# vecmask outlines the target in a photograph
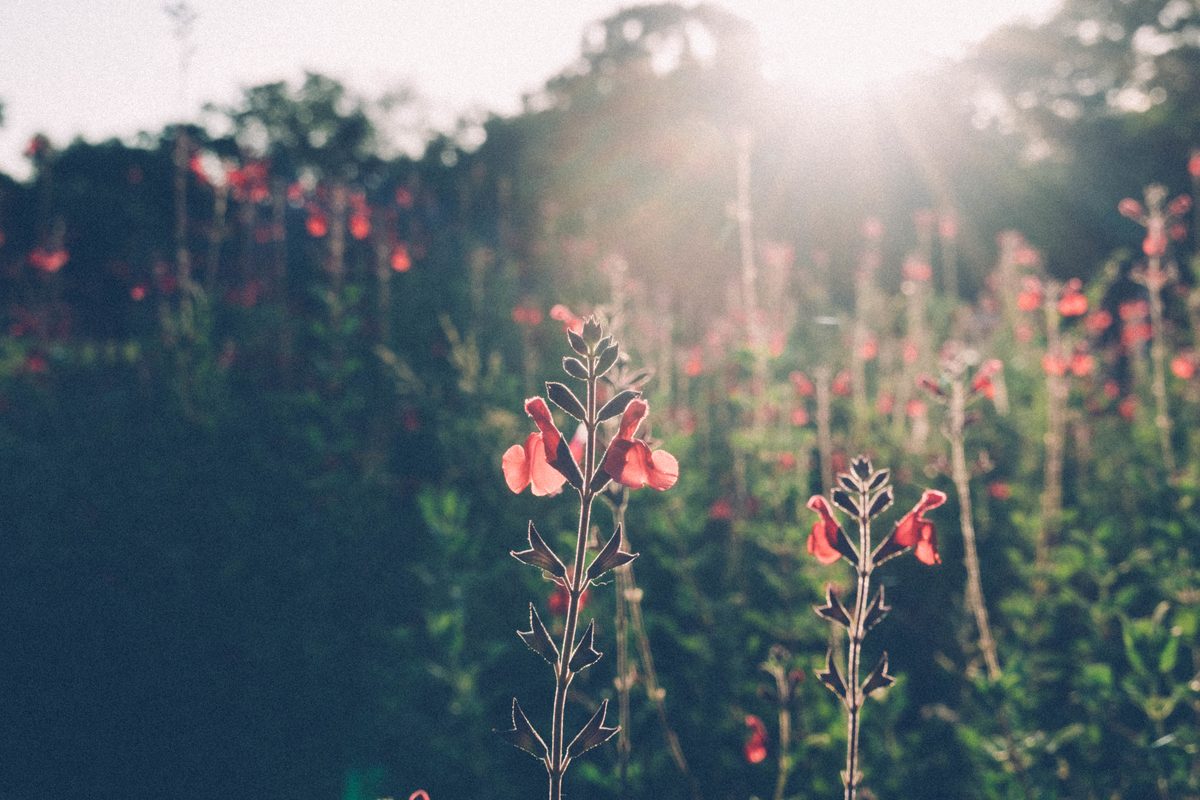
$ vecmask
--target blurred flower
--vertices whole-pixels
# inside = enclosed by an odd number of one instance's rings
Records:
[[[779,467],[785,470],[789,470],[795,468],[797,464],[797,460],[795,455],[789,451],[784,451],[779,454],[778,461]]]
[[[809,414],[804,406],[799,406],[791,411],[790,416],[790,421],[793,426],[801,427],[808,424],[809,420]]]
[[[370,234],[371,226],[368,215],[365,213],[357,212],[352,214],[349,220],[349,229],[352,237],[358,240],[364,239]]]
[[[543,314],[536,306],[525,304],[513,307],[511,314],[512,319],[519,324],[530,326],[535,326],[541,323],[543,319]]]
[[[1132,395],[1123,399],[1118,406],[1118,411],[1122,418],[1128,421],[1133,421],[1135,417],[1138,403],[1137,397]]]
[[[1035,276],[1024,276],[1022,289],[1017,296],[1017,305],[1018,309],[1024,312],[1030,312],[1038,310],[1041,307],[1043,290],[1041,283]]]
[[[877,396],[876,407],[877,413],[884,415],[889,414],[894,410],[895,398],[893,394],[889,392],[882,392]]]
[[[938,230],[939,236],[943,239],[952,239],[956,237],[958,228],[957,218],[952,213],[945,213],[939,217],[938,224]]]
[[[925,512],[941,506],[947,499],[946,494],[936,490],[926,489],[917,505],[898,522],[891,536],[895,543],[903,547],[916,546],[915,554],[919,561],[928,565],[941,562],[936,545],[936,530],[933,522],[922,518]]]
[[[769,353],[772,358],[778,358],[784,353],[786,346],[786,333],[782,331],[772,331],[769,338],[768,349]]]
[[[323,213],[315,207],[310,207],[308,216],[306,220],[306,230],[309,235],[315,238],[322,238],[327,234],[328,228],[327,222]]]
[[[913,364],[919,359],[919,350],[916,344],[910,341],[904,341],[902,348],[902,360],[907,364]]]
[[[1187,164],[1187,168],[1190,175],[1194,178],[1200,178],[1200,151],[1194,151],[1191,154]]]
[[[568,307],[562,304],[556,304],[551,309],[549,314],[550,318],[563,323],[563,333],[570,331],[581,335],[585,321],[572,313]]]
[[[1065,317],[1081,316],[1087,312],[1088,304],[1087,297],[1078,291],[1082,283],[1077,279],[1073,279],[1067,286],[1059,302],[1058,307],[1059,314]]]
[[[756,715],[747,715],[745,719],[745,725],[751,729],[751,736],[744,746],[745,759],[752,764],[758,764],[765,760],[767,755],[766,745],[767,737],[767,732],[761,720]]]
[[[841,556],[836,547],[839,538],[844,535],[832,513],[829,503],[822,495],[815,495],[807,502],[807,508],[818,513],[819,518],[814,524],[807,541],[807,552],[815,557],[819,563],[827,565],[837,561]]]
[[[937,218],[935,212],[930,209],[919,209],[913,212],[912,219],[915,227],[919,233],[926,234],[931,232]]]
[[[1124,321],[1134,320],[1146,317],[1149,312],[1149,306],[1147,301],[1142,300],[1124,302],[1119,305],[1118,310],[1120,318]]]
[[[922,400],[914,398],[908,401],[906,407],[906,415],[910,418],[915,419],[927,416],[927,404]]]
[[[929,264],[914,257],[907,258],[902,266],[902,274],[905,279],[925,282],[931,280],[932,276],[932,269]]]
[[[875,218],[869,218],[863,221],[861,231],[863,237],[868,239],[875,240],[882,238],[884,231],[884,227],[881,221]]]
[[[1122,344],[1129,348],[1142,342],[1149,341],[1152,337],[1153,332],[1151,324],[1147,322],[1140,322],[1138,323],[1126,323],[1123,327],[1121,338]]]
[[[1195,375],[1196,367],[1194,361],[1186,355],[1181,354],[1174,357],[1170,364],[1170,369],[1175,376],[1183,380],[1191,379]]]
[[[1016,326],[1015,333],[1015,337],[1019,343],[1029,343],[1034,338],[1034,330],[1030,325],[1024,324]]]
[[[425,790],[417,790],[411,794],[408,800],[430,800],[429,796]]]
[[[869,361],[874,359],[878,354],[878,344],[875,336],[869,336],[861,345],[859,351],[859,357],[864,361]]]
[[[991,379],[1003,369],[1003,363],[998,359],[989,359],[982,364],[975,374],[972,385],[972,392],[981,392],[989,399],[993,399],[995,394],[995,387]]]
[[[830,388],[833,394],[840,396],[848,396],[851,392],[851,376],[848,370],[842,370],[833,378]]]
[[[1106,381],[1103,386],[1103,392],[1106,398],[1110,400],[1116,399],[1120,394],[1120,387],[1117,381],[1111,379]]]
[[[1136,200],[1132,198],[1125,198],[1118,203],[1118,211],[1121,215],[1131,219],[1138,220],[1144,216],[1145,212],[1141,204]]]
[[[1041,363],[1044,371],[1047,375],[1057,376],[1061,376],[1065,375],[1068,369],[1068,364],[1061,356],[1055,353],[1048,353],[1043,356]]]
[[[41,247],[36,247],[28,256],[29,262],[36,268],[47,273],[57,272],[69,259],[68,251],[61,247],[51,251]]]
[[[733,509],[729,500],[725,498],[720,498],[711,505],[708,510],[708,515],[709,519],[725,521],[732,520],[733,516]]]
[[[1167,207],[1167,212],[1172,216],[1179,217],[1188,213],[1192,205],[1191,196],[1182,194],[1171,200]]]
[[[703,372],[703,349],[699,346],[693,346],[689,352],[688,360],[686,362],[684,369],[685,374],[689,377],[697,377]]]
[[[810,396],[814,394],[814,387],[811,381],[803,372],[797,371],[790,372],[789,378],[797,394],[801,396]]]
[[[146,285],[139,283],[132,287],[130,291],[130,298],[136,302],[141,301],[146,297],[147,291]]]
[[[651,451],[645,442],[633,438],[642,421],[648,415],[648,403],[639,398],[631,401],[623,413],[617,435],[610,444],[602,467],[614,481],[632,489],[638,489],[648,485],[661,491],[670,488],[678,480],[679,466],[676,458],[663,450]]]
[[[1089,333],[1098,334],[1107,329],[1112,323],[1113,319],[1111,313],[1105,310],[1102,310],[1088,315],[1085,320],[1084,324]]]
[[[390,261],[391,267],[394,271],[403,273],[408,271],[412,265],[412,261],[405,243],[399,242],[393,248]]]
[[[1011,498],[1012,494],[1011,487],[1006,483],[999,481],[991,481],[988,486],[988,493],[992,498],[1000,500],[1006,500]]]
[[[1089,375],[1094,370],[1095,364],[1095,359],[1091,354],[1083,352],[1078,352],[1073,355],[1070,368],[1072,374],[1078,377],[1083,377]]]

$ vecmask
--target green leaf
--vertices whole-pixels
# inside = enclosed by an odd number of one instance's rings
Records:
[[[1160,655],[1158,666],[1158,671],[1163,674],[1167,674],[1173,670],[1176,664],[1180,638],[1176,636],[1172,636],[1167,643]]]

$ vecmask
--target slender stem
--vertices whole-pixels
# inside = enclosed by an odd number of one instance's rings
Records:
[[[1156,402],[1156,414],[1155,423],[1158,428],[1164,463],[1169,478],[1173,479],[1175,474],[1175,462],[1171,442],[1171,427],[1165,383],[1165,332],[1163,326],[1163,311],[1161,295],[1162,285],[1157,278],[1161,273],[1160,258],[1154,256],[1150,261],[1150,268],[1147,272],[1146,286],[1148,290],[1152,330],[1151,354],[1154,370],[1152,387]]]
[[[964,382],[961,377],[954,380],[951,387],[949,438],[952,452],[952,475],[959,501],[961,530],[964,542],[964,558],[968,574],[967,601],[973,612],[979,632],[981,649],[984,655],[990,682],[994,682],[1000,678],[1001,673],[995,641],[992,635],[982,589],[980,567],[977,552],[969,483],[969,475],[965,461],[964,442],[965,404],[966,392]]]
[[[567,690],[574,675],[569,666],[577,627],[581,596],[586,586],[584,567],[591,509],[594,493],[591,487],[596,447],[596,399],[595,352],[588,352],[588,367],[586,421],[587,437],[583,462],[580,515],[577,536],[573,572],[567,576],[569,603],[565,628],[556,671],[556,687],[552,723],[552,733],[548,769],[550,781],[549,800],[561,800],[561,785],[566,766],[563,753],[564,721]]]
[[[870,520],[865,514],[868,501],[868,492],[860,492],[859,505],[865,512],[858,518],[859,532],[859,562],[857,568],[857,585],[847,661],[846,694],[845,702],[848,712],[847,767],[843,777],[845,785],[845,800],[855,800],[858,782],[858,753],[860,714],[863,700],[858,676],[862,643],[865,636],[865,623],[870,577],[874,565],[871,558]]]

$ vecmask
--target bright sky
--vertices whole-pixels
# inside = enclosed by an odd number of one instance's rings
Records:
[[[179,44],[164,6],[176,0],[0,0],[0,102],[4,103],[4,125],[0,129],[0,170],[23,179],[29,172],[21,153],[34,132],[44,132],[60,147],[79,134],[92,141],[156,130],[184,115],[195,121],[204,102],[233,103],[241,88],[279,80],[299,80],[305,69],[329,74],[370,100],[405,84],[422,96],[418,117],[439,129],[449,129],[461,115],[518,112],[523,94],[533,92],[577,58],[584,29],[631,3],[612,0],[189,0],[197,17],[192,29],[193,51],[186,90],[182,87]],[[828,86],[861,82],[956,55],[1000,24],[1018,19],[1041,20],[1050,15],[1056,0],[726,0],[717,3],[758,25],[772,79]]]

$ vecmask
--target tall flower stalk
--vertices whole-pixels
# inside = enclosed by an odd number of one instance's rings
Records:
[[[529,549],[511,555],[549,575],[569,597],[562,643],[557,647],[530,603],[530,631],[518,632],[523,641],[554,668],[555,690],[549,747],[532,726],[514,697],[511,730],[497,731],[505,740],[541,759],[549,775],[549,800],[561,799],[563,776],[571,761],[615,734],[619,728],[604,728],[607,699],[571,742],[564,746],[567,691],[574,677],[602,657],[594,648],[595,624],[593,620],[580,638],[576,638],[582,594],[596,578],[635,559],[636,555],[622,551],[622,526],[618,524],[611,538],[585,569],[593,499],[613,480],[633,490],[647,485],[663,490],[675,484],[679,463],[665,451],[652,451],[645,442],[634,437],[649,408],[634,389],[623,391],[601,406],[597,396],[597,382],[616,363],[620,348],[593,318],[585,323],[581,334],[567,330],[571,347],[581,358],[567,357],[562,364],[568,375],[585,383],[585,401],[581,401],[564,383],[546,383],[547,397],[566,413],[581,422],[586,433],[582,451],[576,454],[557,428],[545,400],[537,396],[526,401],[525,408],[539,429],[521,445],[514,445],[505,453],[502,466],[507,484],[516,493],[529,486],[535,495],[555,495],[568,483],[580,496],[580,514],[574,553],[569,568],[540,537],[531,521],[528,530]],[[602,457],[598,457],[600,423],[621,415],[619,429]]]
[[[867,696],[894,683],[894,677],[888,673],[888,660],[886,651],[864,681],[859,682],[861,649],[867,632],[882,619],[890,609],[885,603],[883,587],[868,601],[872,575],[877,565],[914,547],[917,559],[928,565],[939,563],[934,523],[923,518],[924,513],[943,504],[947,495],[935,490],[926,490],[917,505],[899,520],[890,534],[872,550],[871,521],[893,504],[893,490],[888,484],[890,473],[887,469],[874,471],[867,457],[859,456],[851,462],[851,471],[837,476],[839,486],[831,492],[832,503],[851,516],[858,526],[858,545],[852,543],[834,516],[831,504],[823,495],[813,496],[806,506],[820,515],[808,540],[807,549],[821,564],[831,564],[844,557],[855,569],[857,579],[853,614],[849,613],[827,586],[825,605],[813,608],[818,615],[846,629],[850,635],[844,679],[835,661],[832,646],[827,653],[825,669],[816,676],[840,698],[847,711],[847,750],[846,769],[842,774],[846,800],[855,800],[861,780],[858,749],[861,711]]]

